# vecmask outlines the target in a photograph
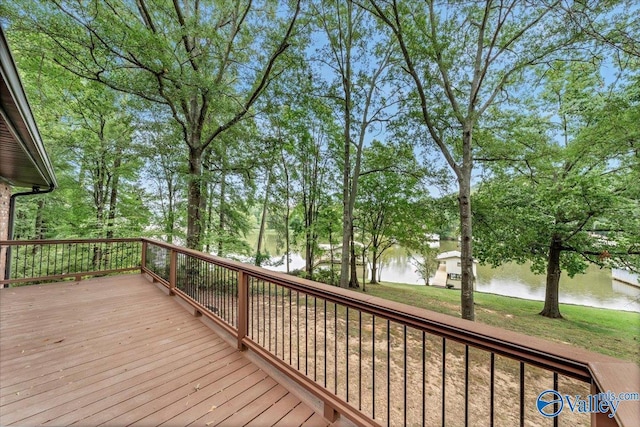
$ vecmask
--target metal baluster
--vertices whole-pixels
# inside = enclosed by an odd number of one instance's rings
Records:
[[[524,390],[525,382],[525,367],[524,362],[520,362],[520,418],[520,427],[524,427],[524,420],[525,410],[524,406],[525,394]]]
[[[554,371],[553,376],[553,387],[554,391],[558,392],[558,373]],[[558,427],[559,423],[559,416],[555,416],[553,419],[554,427]],[[554,413],[558,413],[558,405],[557,399],[554,403]]]
[[[442,397],[442,402],[441,406],[442,412],[442,421],[441,425],[445,427],[446,401],[446,340],[443,336],[442,341],[442,393],[441,391]]]
[[[425,386],[426,378],[426,335],[425,331],[422,331],[422,397],[421,401],[422,425],[424,427],[426,422],[426,405],[425,401],[426,397],[426,389],[425,391],[426,385]]]
[[[390,322],[387,318],[387,425],[391,426],[390,410],[391,402],[390,404],[391,396],[391,391],[390,386],[391,382],[390,369],[390,341],[391,337],[390,332]]]
[[[346,367],[346,401],[349,402],[349,308],[350,307],[346,306],[346,312],[345,345]]]
[[[376,383],[375,378],[375,368],[376,364],[375,357],[375,343],[376,339],[375,332],[375,315],[372,314],[372,418],[375,419],[375,392],[376,388],[375,383]]]
[[[491,352],[490,355],[490,427],[494,427],[494,421],[495,399],[495,353]]]
[[[464,412],[465,426],[468,426],[469,418],[469,407],[468,403],[469,397],[469,346],[465,344],[465,366],[464,389]]]
[[[403,400],[404,400],[403,404],[404,408],[404,420],[403,425],[406,426],[407,424],[407,327],[408,326],[404,325],[403,338],[404,342],[403,344],[404,362],[403,366],[404,370],[404,393]]]

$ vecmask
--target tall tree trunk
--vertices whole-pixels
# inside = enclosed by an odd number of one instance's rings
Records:
[[[332,222],[329,222],[329,227],[328,231],[329,235],[329,241],[330,261],[331,275],[330,280],[330,284],[332,285],[336,285],[334,278],[335,276],[334,255],[333,236],[333,231]]]
[[[290,236],[289,232],[290,226],[290,180],[286,160],[282,152],[283,169],[285,176],[285,202],[286,206],[285,213],[285,254],[286,272],[289,273],[290,271]]]
[[[220,186],[219,209],[218,240],[218,246],[217,255],[222,257],[224,254],[224,246],[226,219],[226,162],[223,156],[221,179]]]
[[[313,258],[314,258],[313,254],[314,250],[313,247],[313,243],[312,232],[310,228],[307,228],[306,232],[305,255],[305,269],[307,274],[307,278],[311,279],[313,274]]]
[[[372,247],[372,263],[371,276],[370,283],[373,284],[377,284],[378,282],[377,278],[378,262],[378,253],[377,246],[374,244]]]
[[[560,264],[561,242],[555,235],[549,248],[549,250],[546,281],[545,300],[544,308],[539,314],[546,317],[553,318],[562,318],[559,308],[559,282],[561,274]]]
[[[115,221],[116,213],[117,200],[118,196],[119,176],[119,169],[121,165],[121,160],[122,150],[118,150],[115,157],[113,164],[113,177],[109,201],[109,208],[107,218],[107,229],[106,238],[110,239],[114,237],[114,232],[113,230]]]
[[[471,173],[472,169],[471,148],[471,126],[466,126],[463,135],[463,164],[458,175],[459,193],[459,205],[461,236],[461,270],[462,275],[461,282],[461,313],[463,319],[471,320],[475,320],[474,303],[474,292],[473,285],[474,279],[473,268],[472,222],[471,199]]]
[[[363,277],[363,287],[362,285],[363,292],[366,292],[366,265],[367,267],[366,258],[366,254],[364,250],[362,252],[362,261],[363,269],[362,267]]]
[[[166,239],[169,244],[172,244],[175,231],[175,221],[174,192],[175,192],[171,175],[167,175],[169,177],[165,178],[167,183],[168,201],[167,213],[165,219],[165,227],[164,227]]]
[[[348,124],[350,124],[350,111],[349,114],[345,114],[345,129],[343,178],[343,206],[342,229],[342,250],[341,254],[340,287],[345,288],[349,286],[349,274],[350,242],[352,223],[351,213],[349,208],[350,202],[349,198],[350,182],[350,152],[349,131]]]
[[[290,273],[290,230],[289,232],[290,226],[290,208],[288,200],[288,188],[287,191],[287,204],[285,216],[285,246],[286,260],[285,258],[286,266],[286,273]]]
[[[265,193],[262,212],[258,238],[257,242],[257,246],[255,260],[255,265],[260,266],[262,259],[262,255],[261,251],[262,247],[262,243],[264,236],[266,225],[266,221],[268,206],[269,191],[271,183],[271,172],[269,172],[267,178]]]
[[[339,286],[345,288],[349,286],[349,259],[350,255],[349,250],[352,231],[352,212],[349,207],[350,205],[350,188],[351,166],[350,154],[351,136],[351,92],[352,78],[351,73],[352,13],[352,2],[348,1],[346,40],[340,40],[346,44],[343,63],[344,71],[342,77],[342,83],[345,103],[344,108],[344,127],[343,134],[344,144],[343,159],[344,163],[343,168],[343,204],[342,237],[342,245],[340,279]]]
[[[205,253],[211,253],[211,237],[213,225],[213,219],[214,199],[212,196],[214,193],[215,187],[214,183],[210,182],[209,184],[204,186],[207,190],[207,192],[204,198],[207,202],[206,232],[209,238],[207,238],[205,246]]]
[[[187,247],[191,249],[202,250],[201,240],[202,224],[202,211],[200,208],[202,200],[202,149],[189,147],[189,171],[187,219]]]
[[[354,233],[353,226],[353,221],[351,225],[350,248],[350,275],[349,288],[359,288],[359,282],[357,276],[357,257],[355,249]]]

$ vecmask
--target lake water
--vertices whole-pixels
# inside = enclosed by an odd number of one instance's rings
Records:
[[[565,303],[620,310],[640,312],[640,288],[612,280],[611,270],[590,266],[585,274],[577,275],[572,279],[563,273],[560,282],[560,302]],[[545,275],[537,275],[531,272],[528,264],[507,263],[497,268],[493,268],[487,265],[479,265],[475,291],[543,301],[545,289]],[[381,280],[387,282],[424,285],[423,281],[416,272],[416,268],[406,250],[401,247],[392,247],[384,254],[382,259]],[[304,269],[304,258],[299,254],[291,254],[291,269]],[[267,247],[272,255],[276,253],[275,236],[267,233]],[[443,241],[440,247],[441,252],[457,249],[457,242]],[[285,265],[264,267],[280,271],[285,271]],[[273,258],[280,259],[280,255]]]

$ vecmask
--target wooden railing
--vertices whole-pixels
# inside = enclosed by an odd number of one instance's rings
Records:
[[[553,425],[631,426],[640,425],[640,401],[622,401],[614,413],[579,413],[558,402],[541,408],[545,414],[559,412],[559,416],[547,418],[538,411],[541,392],[550,390],[545,398],[558,393],[562,396],[586,396],[609,391],[637,393],[640,380],[640,368],[635,364],[576,348],[460,319],[271,271],[148,239],[141,239],[140,270],[167,288],[167,292],[184,300],[196,311],[212,320],[234,338],[239,349],[252,351],[325,403],[324,416],[333,420],[340,414],[358,425]],[[21,247],[28,242],[11,243]]]
[[[79,279],[83,276],[91,276],[126,272],[140,269],[142,240],[138,239],[101,239],[97,240],[75,239],[64,240],[0,241],[0,254],[5,257],[0,264],[3,268],[0,272],[0,286],[6,284],[21,284],[37,282],[44,282],[72,277]]]

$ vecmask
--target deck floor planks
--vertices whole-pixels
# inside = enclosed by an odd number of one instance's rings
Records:
[[[241,425],[243,426],[253,420],[265,411],[268,407],[272,406],[274,402],[281,400],[284,396],[288,394],[287,391],[280,387],[274,387],[264,394],[262,399],[256,399],[248,404],[243,411],[238,411],[222,421],[217,423],[218,425],[231,427]],[[206,417],[205,421],[209,422]]]
[[[136,349],[128,352],[121,353],[118,357],[108,356],[70,367],[61,372],[60,369],[48,371],[28,380],[24,380],[13,385],[2,389],[0,400],[0,405],[16,400],[25,393],[30,394],[36,394],[61,385],[97,375],[104,372],[111,374],[120,367],[127,364],[130,369],[147,363],[147,359],[140,356],[140,351]],[[171,356],[175,351],[168,349],[160,354],[167,356]],[[190,341],[195,347],[198,341]],[[207,339],[204,337],[205,345],[209,344]],[[46,364],[52,368],[53,365]]]
[[[273,420],[278,421],[286,415],[297,405],[298,401],[296,397],[290,393],[274,403],[258,416],[246,424],[247,427],[260,427],[265,424],[263,419]]]
[[[175,425],[198,425],[222,423],[241,426],[252,421],[254,425],[273,425],[284,420],[287,425],[300,425],[308,420],[317,419],[328,425],[327,421],[290,393],[194,317],[138,274],[106,277],[83,281],[0,289],[0,425],[126,425],[137,422],[141,425]]]
[[[191,396],[198,391],[198,385],[208,384],[226,375],[243,375],[247,372],[257,372],[258,368],[244,360],[241,360],[215,372],[196,378],[179,388],[172,387],[165,389],[164,393],[150,400],[149,395],[140,395],[137,399],[133,399],[124,403],[125,412],[116,407],[110,412],[121,412],[119,416],[109,419],[109,425],[117,425],[127,422],[134,423],[144,419],[155,419],[157,424],[163,422],[167,419],[174,417],[202,399],[206,399],[212,395],[207,395],[208,390],[196,396]],[[128,405],[133,401],[134,406],[131,410]],[[141,425],[152,425],[152,422],[146,422]],[[154,395],[157,395],[157,391],[153,391]]]
[[[36,379],[52,373],[53,367],[58,368],[54,372],[58,372],[62,369],[65,375],[69,373],[69,369],[73,368],[78,369],[95,371],[96,367],[103,367],[109,364],[118,365],[145,358],[141,356],[141,349],[148,351],[169,351],[179,345],[195,346],[198,342],[206,342],[206,337],[201,336],[202,329],[194,332],[188,331],[183,336],[176,334],[172,343],[159,343],[148,335],[146,339],[142,336],[112,343],[105,343],[91,345],[82,351],[78,351],[77,347],[73,346],[62,348],[43,350],[40,358],[33,360],[26,360],[22,363],[8,363],[4,366],[6,370],[6,375],[16,378],[12,370],[30,370],[30,379]],[[7,385],[17,384],[1,377],[0,381],[5,380]],[[74,354],[74,360],[68,360],[67,354]],[[22,381],[28,381],[26,374]],[[0,394],[4,395],[4,389]]]
[[[273,425],[279,427],[285,427],[295,425],[300,426],[304,424],[314,413],[310,408],[302,404],[299,404],[277,422]]]
[[[127,412],[124,404],[131,408],[135,408],[136,399],[153,390],[156,395],[160,393],[160,386],[170,390],[181,384],[187,384],[200,378],[202,368],[209,364],[209,355],[198,353],[192,356],[200,358],[194,361],[184,360],[191,364],[174,369],[170,366],[166,367],[171,371],[159,373],[154,377],[145,380],[146,376],[133,378],[132,385],[124,384],[115,385],[109,396],[105,398],[103,391],[95,392],[88,395],[81,407],[77,408],[51,420],[50,425],[70,425],[76,422],[84,420],[93,416],[96,420],[98,415],[110,419],[114,418],[122,412]],[[243,357],[233,352],[232,348],[226,348],[215,356],[233,362]]]
[[[127,369],[118,369],[119,373],[115,373],[100,380],[93,382],[81,381],[52,389],[48,392],[38,395],[39,399],[45,400],[47,407],[39,406],[39,413],[23,420],[24,423],[31,425],[41,424],[59,416],[66,414],[70,409],[69,403],[73,402],[74,406],[84,408],[85,404],[93,403],[97,399],[102,399],[105,395],[127,389],[144,381],[145,376],[155,378],[172,365],[168,357],[162,364],[154,363],[131,370]]]

